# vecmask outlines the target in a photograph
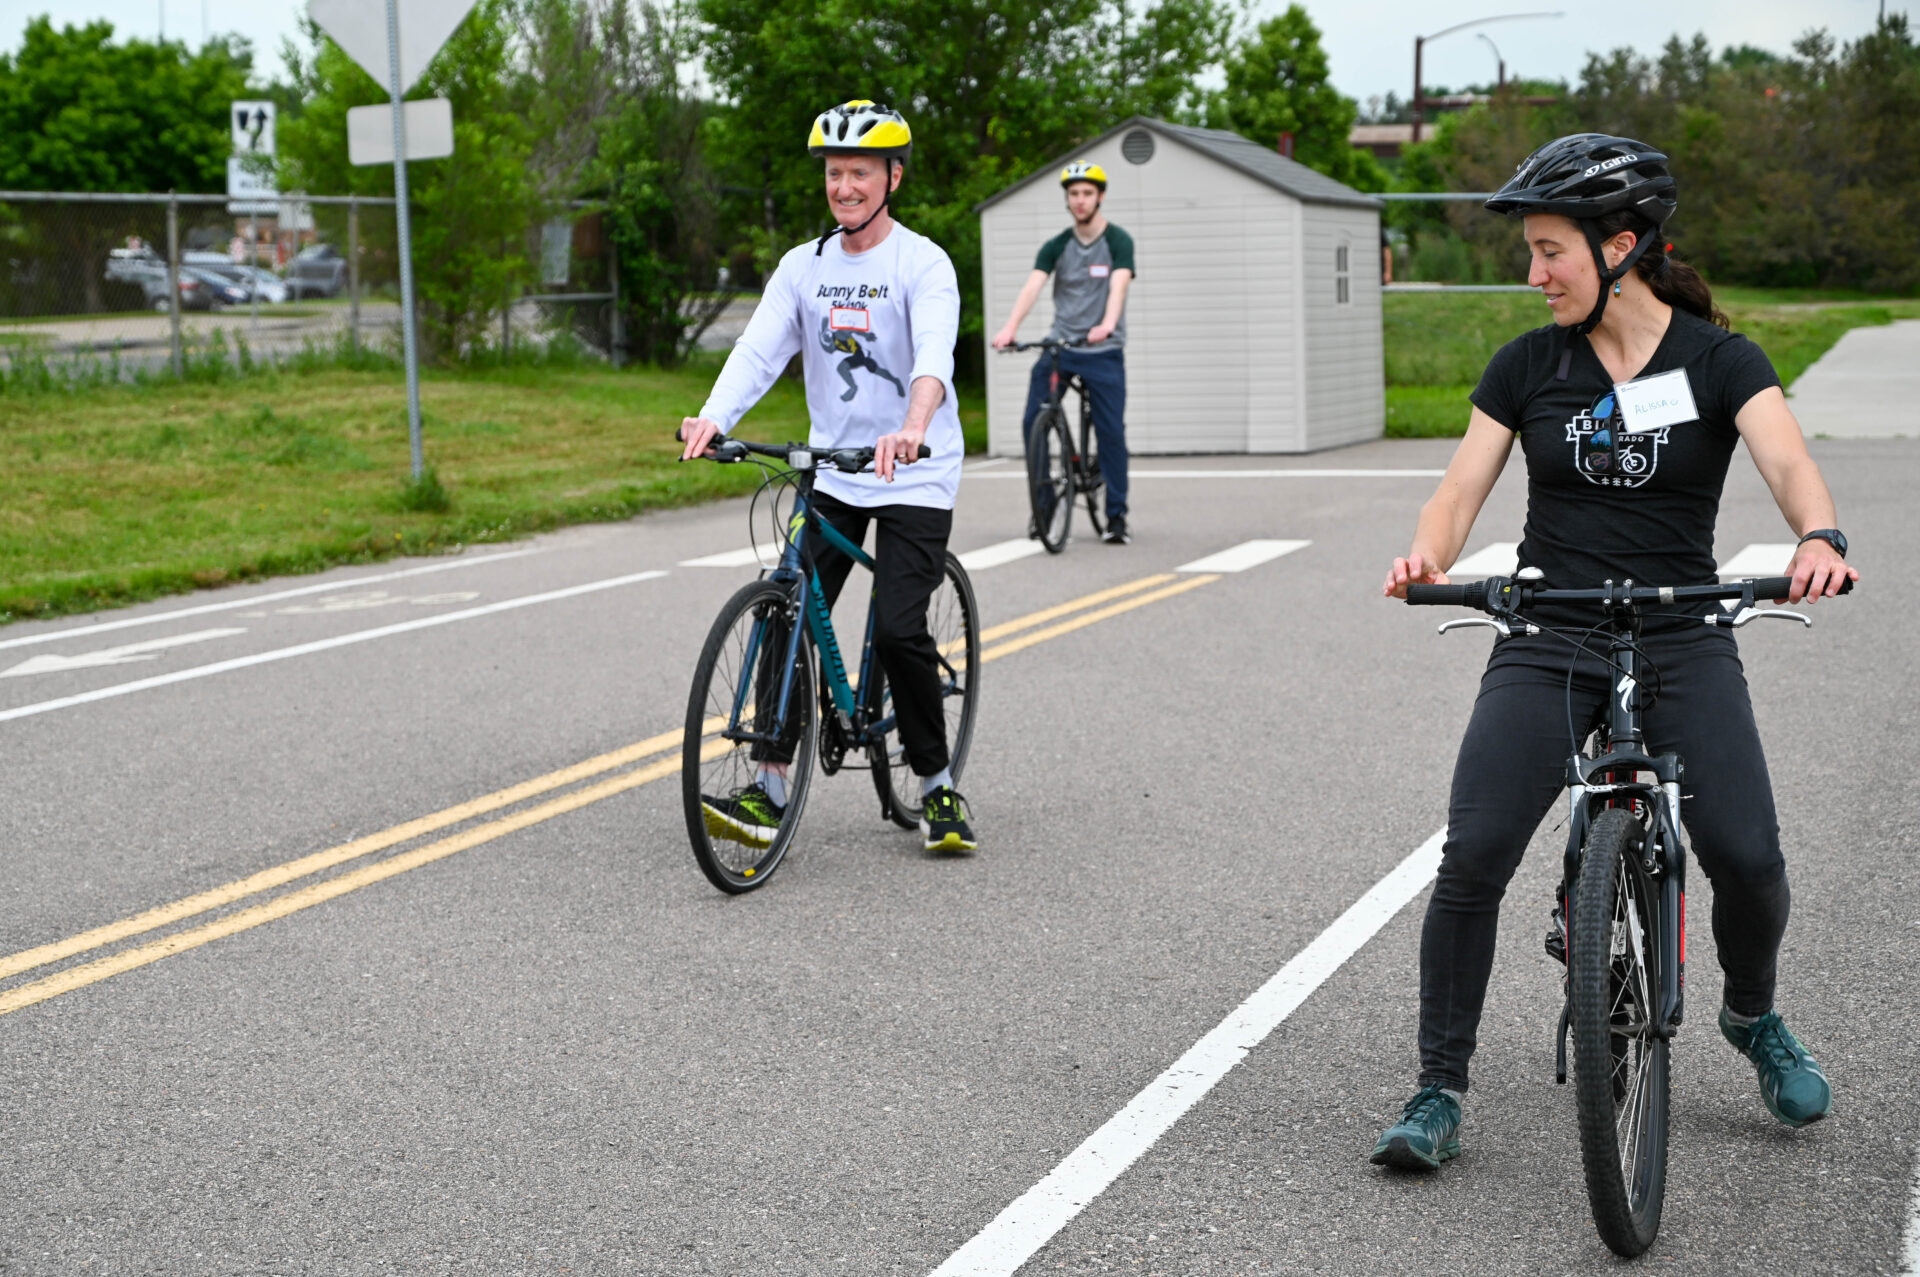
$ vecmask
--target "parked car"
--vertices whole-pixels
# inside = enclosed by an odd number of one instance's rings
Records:
[[[182,278],[193,278],[205,285],[210,291],[212,309],[217,309],[225,306],[244,305],[250,300],[251,294],[249,288],[240,282],[210,268],[183,265],[180,270]]]
[[[291,291],[286,281],[264,267],[238,267],[249,282],[259,300],[272,304],[284,303],[290,299]]]
[[[342,292],[347,282],[348,264],[344,255],[332,244],[318,243],[302,249],[288,266],[286,282],[291,296],[295,299],[312,296],[333,297]]]
[[[148,249],[115,249],[110,251],[104,276],[108,283],[139,290],[140,306],[160,312],[171,310],[168,295],[168,271],[166,262]],[[183,266],[179,280],[180,305],[184,310],[210,310],[214,302],[214,290],[203,280],[193,276]]]

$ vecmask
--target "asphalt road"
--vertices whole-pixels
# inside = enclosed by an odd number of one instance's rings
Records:
[[[0,630],[0,1273],[929,1273],[982,1232],[1434,834],[1487,641],[1376,596],[1450,445],[1413,440],[1300,458],[1157,458],[1137,464],[1133,546],[1091,543],[978,570],[974,579],[989,626],[1163,572],[1195,585],[1039,641],[985,665],[980,723],[964,784],[984,846],[976,857],[932,858],[881,819],[864,775],[817,785],[797,851],[762,891],[728,899],[709,888],[688,855],[672,754],[638,750],[533,787],[525,783],[677,729],[704,628],[751,569],[680,566],[748,543],[744,502],[575,530],[524,544],[179,598],[120,613]],[[1914,1168],[1914,964],[1920,949],[1911,746],[1920,655],[1894,565],[1911,540],[1920,455],[1910,441],[1815,441],[1866,579],[1857,596],[1818,605],[1814,631],[1765,622],[1740,633],[1777,790],[1796,903],[1783,961],[1782,1008],[1834,1078],[1835,1117],[1794,1133],[1764,1113],[1748,1066],[1717,1038],[1708,884],[1691,882],[1693,999],[1675,1054],[1672,1179],[1662,1235],[1645,1263],[1678,1271],[1898,1272]],[[1364,1158],[1411,1088],[1420,891],[1035,1253],[1023,1272],[1613,1272],[1586,1213],[1570,1094],[1551,1081],[1556,974],[1537,946],[1556,872],[1557,813],[1513,884],[1458,1161],[1428,1179],[1383,1173]],[[963,483],[954,548],[994,546],[1023,530],[1022,485],[989,462]],[[1721,519],[1721,553],[1789,539],[1757,475],[1738,458]],[[1181,566],[1257,538],[1311,543],[1238,572],[1177,574]],[[1516,538],[1525,496],[1517,464],[1496,491],[1472,545]]]

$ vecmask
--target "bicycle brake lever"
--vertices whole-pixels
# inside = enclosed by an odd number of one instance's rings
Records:
[[[1514,627],[1504,618],[1462,618],[1441,623],[1436,632],[1443,634],[1453,629],[1472,627],[1486,627],[1494,629],[1504,637],[1512,637],[1515,632]],[[1540,632],[1538,627],[1530,623],[1522,623],[1521,634],[1536,635]]]
[[[1725,613],[1709,613],[1707,622],[1718,627],[1731,628],[1740,628],[1756,620],[1770,617],[1797,620],[1810,629],[1813,624],[1812,618],[1802,613],[1788,609],[1765,609],[1749,606],[1730,616]]]

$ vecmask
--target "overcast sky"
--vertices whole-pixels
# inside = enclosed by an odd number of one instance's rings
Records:
[[[1629,45],[1651,53],[1670,35],[1704,32],[1715,48],[1744,43],[1783,52],[1805,30],[1822,25],[1843,42],[1871,31],[1882,0],[1368,0],[1313,0],[1307,8],[1324,33],[1335,85],[1360,101],[1391,91],[1410,96],[1414,37],[1484,16],[1539,8],[1564,8],[1563,17],[1498,22],[1450,35],[1428,46],[1424,74],[1429,86],[1492,81],[1496,67],[1494,51],[1476,33],[1484,33],[1504,55],[1510,75],[1575,79],[1588,51]],[[28,15],[56,10],[62,23],[105,18],[121,33],[152,38],[164,20],[166,34],[198,44],[204,32],[237,32],[254,42],[257,65],[274,77],[282,73],[278,52],[283,39],[296,34],[296,13],[305,7],[280,0],[58,0],[0,0],[0,49],[14,50]],[[1256,0],[1257,14],[1280,12],[1285,0]],[[1911,0],[1893,0],[1893,10],[1911,12]]]

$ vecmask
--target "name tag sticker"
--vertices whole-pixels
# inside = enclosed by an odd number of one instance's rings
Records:
[[[1689,380],[1683,368],[1614,385],[1626,433],[1638,433],[1699,419]]]
[[[836,307],[831,308],[830,325],[833,330],[870,332],[869,321],[869,311],[864,308]]]
[[[1094,264],[1089,267],[1089,276],[1096,279],[1109,277],[1111,269],[1109,265],[1103,264]]]

